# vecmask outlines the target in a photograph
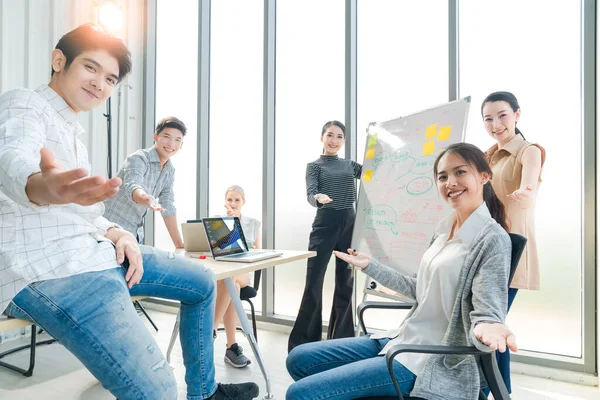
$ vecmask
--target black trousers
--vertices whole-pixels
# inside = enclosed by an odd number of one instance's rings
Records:
[[[322,333],[322,294],[324,279],[328,263],[334,250],[346,252],[351,243],[355,214],[353,209],[338,210],[330,209],[319,209],[313,223],[309,241],[309,251],[317,251],[317,256],[308,259],[307,266],[306,283],[298,315],[288,341],[288,352],[298,345],[309,342],[320,341]],[[352,307],[353,279],[352,271],[346,262],[336,258],[335,288],[332,308],[329,323],[327,338],[341,338],[354,336],[354,325]]]

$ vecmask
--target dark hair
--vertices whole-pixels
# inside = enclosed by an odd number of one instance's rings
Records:
[[[481,107],[481,113],[483,118],[483,109],[485,104],[493,102],[502,101],[507,102],[510,106],[513,112],[517,112],[520,108],[516,96],[510,92],[504,91],[498,91],[490,94],[483,100]],[[515,126],[515,130],[516,134],[520,134],[525,140],[523,133]]]
[[[332,120],[325,123],[322,129],[321,136],[323,136],[327,129],[328,128],[332,126],[336,126],[340,128],[345,138],[346,133],[346,129],[344,125],[340,122],[336,120]]]
[[[336,126],[341,129],[345,140],[346,130],[344,124],[336,120],[332,120],[325,123],[322,129],[321,136],[322,137],[328,128],[332,126]],[[325,149],[323,149],[322,153],[325,153]]]
[[[62,51],[66,59],[65,70],[67,70],[75,58],[85,51],[102,49],[106,51],[117,60],[119,68],[119,81],[129,74],[132,68],[131,56],[130,52],[122,40],[106,31],[102,26],[96,24],[88,23],[80,26],[62,36],[55,48]],[[54,74],[53,67],[50,75]]]
[[[495,221],[508,231],[508,223],[505,208],[503,204],[494,192],[491,182],[493,174],[483,152],[474,145],[466,143],[456,143],[451,145],[439,154],[434,163],[434,175],[437,180],[438,173],[438,165],[441,158],[447,154],[456,154],[468,163],[473,165],[479,173],[485,173],[489,174],[490,180],[484,185],[483,192],[483,198],[491,214]]]
[[[155,132],[156,135],[160,134],[165,128],[172,128],[180,130],[182,132],[182,136],[186,136],[187,129],[184,123],[179,119],[173,116],[169,116],[164,118],[159,121],[156,127]]]

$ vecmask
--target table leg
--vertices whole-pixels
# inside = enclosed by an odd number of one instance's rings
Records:
[[[167,361],[167,363],[170,363],[170,356],[179,332],[180,318],[180,311],[178,311],[175,324],[173,330],[168,348],[166,357]]]
[[[256,360],[260,368],[266,383],[266,394],[264,399],[275,399],[271,391],[271,384],[270,379],[266,371],[263,360],[252,332],[252,328],[246,314],[232,278],[230,277],[224,279],[225,283],[234,305],[243,330],[245,336],[249,342],[252,350],[256,358]]]

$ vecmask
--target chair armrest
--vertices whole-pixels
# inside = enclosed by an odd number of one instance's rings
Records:
[[[389,348],[386,354],[386,362],[391,378],[400,400],[404,400],[393,371],[393,362],[397,354],[408,352],[412,353],[437,354],[472,355],[477,356],[477,361],[481,368],[495,400],[510,400],[510,396],[498,369],[497,362],[495,356],[495,351],[482,351],[473,346],[452,346],[430,345],[414,345],[398,344]]]
[[[364,312],[368,309],[374,308],[381,309],[411,309],[415,303],[411,301],[404,302],[400,301],[389,302],[375,301],[363,301],[357,308],[357,312],[360,325],[364,333],[366,334],[368,333],[364,321],[363,316]]]

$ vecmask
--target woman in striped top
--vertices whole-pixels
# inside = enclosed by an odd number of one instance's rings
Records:
[[[319,159],[307,164],[306,177],[308,203],[317,208],[317,212],[309,239],[309,251],[317,251],[317,256],[308,260],[305,288],[298,315],[288,343],[288,351],[303,343],[320,341],[322,328],[322,291],[325,273],[333,250],[344,251],[350,247],[355,216],[354,203],[356,199],[356,188],[355,179],[360,179],[362,166],[356,162],[338,157],[338,152],[345,142],[345,127],[340,121],[330,121],[323,126],[321,136],[323,152]],[[354,328],[351,299],[353,287],[352,271],[342,259],[336,259],[335,293],[329,323],[327,338],[354,337]]]

